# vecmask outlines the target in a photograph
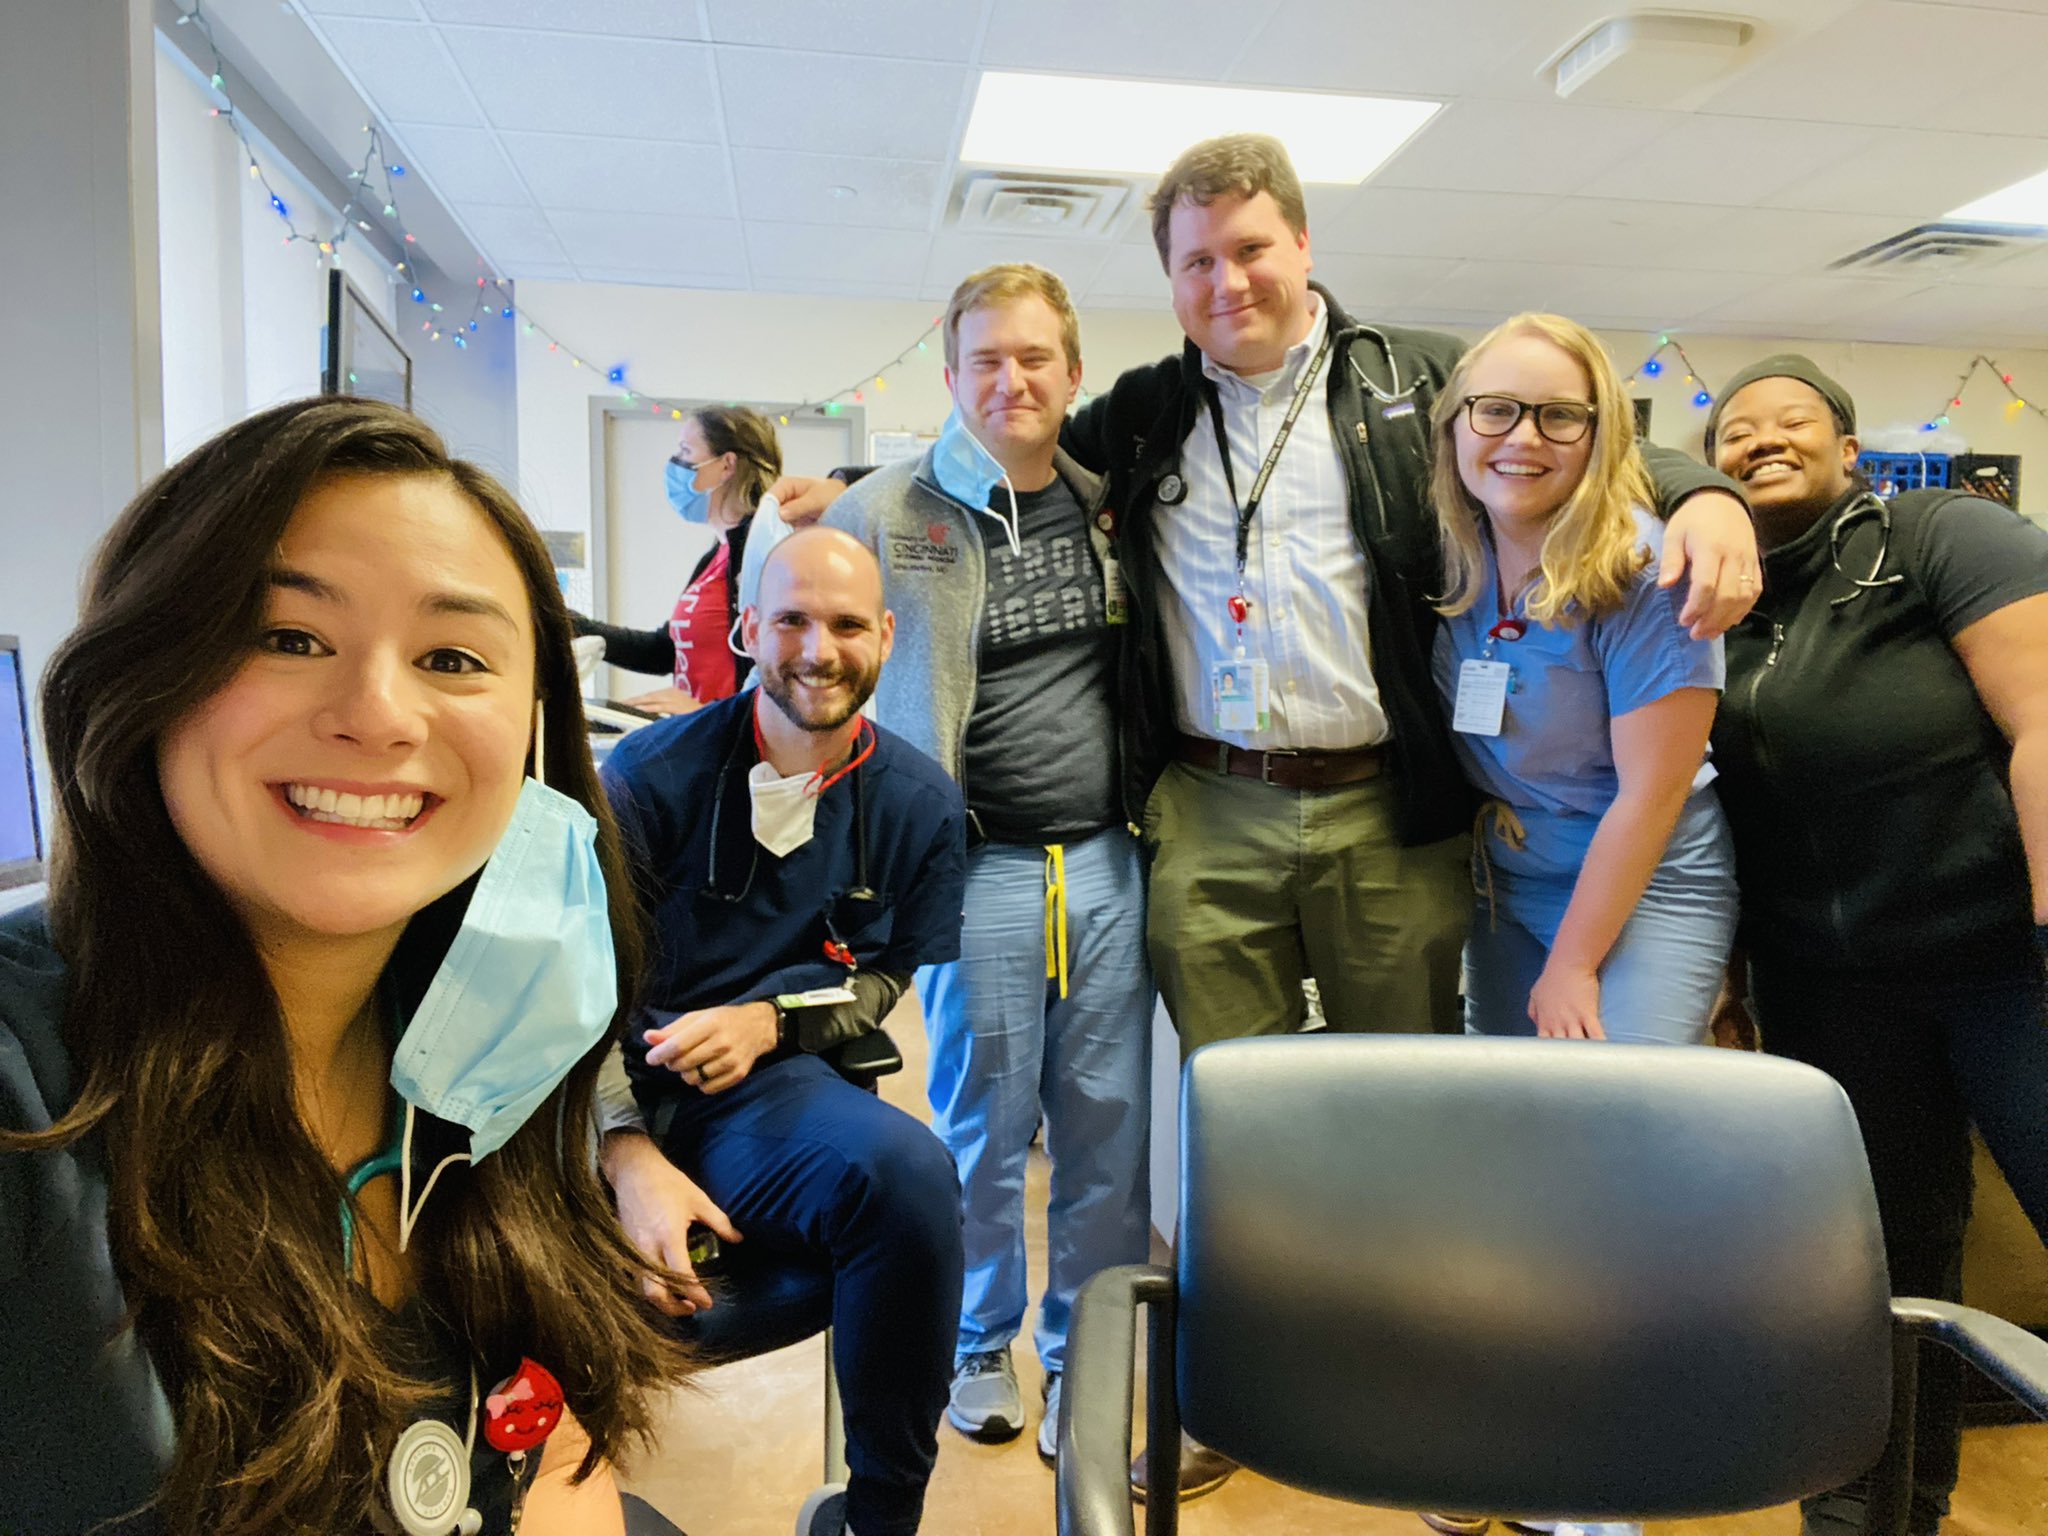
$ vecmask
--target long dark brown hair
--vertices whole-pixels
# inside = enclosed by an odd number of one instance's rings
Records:
[[[360,1529],[375,1506],[382,1462],[403,1426],[448,1385],[414,1378],[396,1321],[343,1271],[337,1214],[346,1188],[300,1119],[281,1006],[247,929],[174,830],[158,780],[157,743],[233,678],[261,629],[271,560],[292,515],[315,484],[334,474],[429,476],[453,483],[478,509],[514,557],[532,602],[548,781],[597,817],[625,1017],[644,948],[615,828],[586,746],[569,620],[543,543],[507,492],[408,413],[372,402],[331,398],[280,406],[224,431],[145,488],[100,545],[77,626],[46,669],[42,706],[57,806],[48,921],[70,970],[64,1035],[81,1083],[75,1104],[49,1132],[0,1140],[0,1149],[59,1144],[96,1129],[106,1148],[111,1249],[138,1330],[163,1380],[176,1419],[177,1449],[158,1507],[177,1536]],[[414,1239],[416,1301],[465,1343],[480,1370],[511,1369],[523,1353],[551,1367],[592,1443],[584,1472],[651,1429],[656,1395],[689,1367],[638,1301],[634,1254],[617,1225],[589,1157],[598,1049],[584,1058],[528,1123],[495,1155],[444,1175]],[[416,917],[399,949],[448,941],[471,887],[467,882]]]

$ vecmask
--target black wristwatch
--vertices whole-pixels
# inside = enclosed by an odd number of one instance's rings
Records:
[[[779,999],[771,998],[771,1005],[775,1008],[776,1024],[775,1050],[781,1052],[789,1050],[795,1042],[796,1024],[794,1010],[786,1007]]]

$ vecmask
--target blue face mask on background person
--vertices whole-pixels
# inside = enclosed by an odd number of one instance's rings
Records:
[[[469,1129],[469,1160],[479,1160],[503,1146],[610,1027],[617,1005],[615,958],[606,889],[595,848],[597,823],[581,805],[531,777],[524,783],[510,823],[484,868],[458,932],[394,1051],[390,1081],[407,1105]]]
[[[696,489],[694,483],[697,473],[703,466],[687,466],[672,459],[666,464],[666,488],[669,501],[676,512],[686,521],[698,524],[708,523],[711,492]]]
[[[1018,515],[1015,491],[1002,464],[964,425],[957,407],[948,417],[931,451],[932,471],[941,489],[964,505],[977,511],[988,510],[993,489],[1000,483],[1008,490],[1012,517],[1005,526],[1013,552],[1022,554],[1016,524]]]

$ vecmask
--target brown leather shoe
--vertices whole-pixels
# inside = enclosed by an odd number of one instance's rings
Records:
[[[1178,1484],[1179,1499],[1182,1503],[1215,1491],[1237,1470],[1238,1464],[1221,1454],[1195,1441],[1183,1431],[1181,1442]],[[1130,1485],[1133,1498],[1142,1504],[1147,1496],[1149,1449],[1135,1456],[1131,1465]]]
[[[1428,1512],[1418,1512],[1419,1518],[1432,1530],[1440,1533],[1444,1536],[1485,1536],[1492,1523],[1488,1517]]]

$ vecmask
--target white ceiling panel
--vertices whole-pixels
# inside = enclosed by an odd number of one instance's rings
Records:
[[[300,0],[306,12],[324,16],[394,19],[412,21],[419,19],[419,12],[412,0]]]
[[[493,127],[689,142],[717,142],[720,134],[709,49],[699,45],[636,38],[594,37],[490,28],[446,27],[442,33]]]
[[[1314,276],[1336,296],[1340,307],[1357,318],[1369,319],[1386,312],[1415,305],[1441,286],[1459,264],[1451,259],[1373,256],[1337,255],[1317,258]]]
[[[1861,316],[1896,308],[1902,292],[1898,284],[1878,279],[1827,275],[1786,279],[1765,285],[1696,317],[1695,323],[1707,329],[1767,335],[1842,334],[1838,328]]]
[[[1867,127],[1756,118],[1693,116],[1683,118],[1651,145],[1631,154],[1587,182],[1580,191],[1594,197],[1739,206],[1750,205],[1868,146],[1876,135]]]
[[[1469,90],[1474,76],[1534,50],[1531,67],[1550,47],[1533,48],[1536,37],[1548,38],[1555,29],[1543,6],[1527,5],[1507,10],[1489,0],[1433,0],[1420,6],[1409,0],[1287,0],[1253,33],[1233,65],[1230,78],[1248,84],[1316,88],[1357,93],[1420,96],[1454,96]]]
[[[1899,229],[1940,215],[2048,167],[2048,140],[1966,133],[1876,129],[1869,144],[1823,170],[1757,199],[1761,204],[1835,211],[1893,214]]]
[[[1726,210],[1719,222],[1694,234],[1688,243],[1688,264],[1702,267],[1765,274],[1814,274],[1824,271],[1830,264],[1898,231],[1902,224],[1882,217],[1803,212],[1769,208]]]
[[[1624,317],[1657,327],[1674,327],[1695,314],[1731,300],[1754,286],[1757,280],[1746,274],[1706,271],[1672,272],[1502,261],[1477,261],[1460,264],[1426,295],[1426,299],[1467,309],[1493,309],[1502,317],[1514,310],[1536,308],[1573,314],[1600,315],[1609,325]]]
[[[480,127],[483,121],[463,82],[448,61],[434,29],[425,25],[336,17],[318,18],[317,28],[335,57],[386,121]]]
[[[1224,80],[1270,0],[1033,0],[1029,3],[1000,3],[992,5],[978,60],[985,68],[1035,70],[1154,79]]]
[[[717,147],[633,139],[605,139],[571,135],[507,132],[498,135],[535,199],[545,208],[584,211],[687,213],[701,218],[733,218],[736,208],[726,153]]]
[[[562,211],[549,219],[570,260],[589,275],[593,269],[670,275],[691,285],[743,282],[747,274],[745,253],[737,221],[697,219],[673,214]]]
[[[1087,291],[1115,248],[1096,242],[1051,238],[1027,239],[944,233],[933,238],[920,289],[927,297],[946,298],[964,277],[983,267],[1004,262],[1029,261],[1048,268],[1060,276],[1074,294]]]
[[[704,38],[695,7],[666,0],[418,0],[427,17],[438,23],[461,24],[687,41]]]
[[[1457,102],[1433,119],[1374,179],[1374,185],[1499,192],[1568,194],[1577,192],[1593,178],[1658,139],[1681,120],[1679,114],[1545,102],[1523,103],[1468,100]]]
[[[1707,102],[1714,113],[1766,116],[1796,115],[1809,120],[1941,128],[1954,127],[1959,118],[1949,107],[1953,98],[1981,88],[1986,60],[2048,58],[2048,18],[2016,12],[1934,6],[1903,0],[1870,0],[1826,27],[1783,48],[1741,73]]]
[[[570,260],[545,216],[532,205],[498,206],[478,205],[457,205],[456,212],[477,245],[502,267],[505,274],[514,278],[540,275],[531,269],[537,266],[559,267]]]
[[[832,285],[845,282],[906,287],[915,291],[923,276],[931,238],[921,231],[847,228],[833,225],[752,222],[746,226],[746,240],[753,277],[774,286],[790,286],[793,282]]]
[[[1458,192],[1419,188],[1383,187],[1375,184],[1359,188],[1345,210],[1326,221],[1311,220],[1312,245],[1319,257],[1325,252],[1467,258],[1496,250],[1555,203],[1555,198],[1530,194]]]
[[[428,179],[446,203],[514,204],[527,202],[531,195],[501,148],[497,136],[484,129],[409,124],[395,130],[413,168]]]
[[[759,47],[965,63],[970,58],[981,23],[981,7],[956,0],[769,0],[704,0],[712,37],[719,42]]]
[[[814,151],[828,149],[855,155],[933,161],[952,157],[971,71],[951,65],[757,49],[719,49],[717,58],[729,140],[734,145]]]
[[[1152,309],[1169,307],[1170,287],[1153,248],[1123,244],[1112,250],[1093,277],[1086,296],[1089,302],[1108,302],[1117,306]]]
[[[1545,263],[1567,263],[1595,267],[1667,268],[1712,267],[1719,263],[1699,260],[1693,248],[1699,234],[1726,220],[1728,210],[1705,205],[1636,202],[1578,197],[1553,200],[1544,210],[1501,231],[1487,247],[1466,254]]]
[[[940,162],[871,159],[740,147],[731,153],[743,215],[749,219],[827,223],[851,226],[926,230],[930,227],[944,167]]]

